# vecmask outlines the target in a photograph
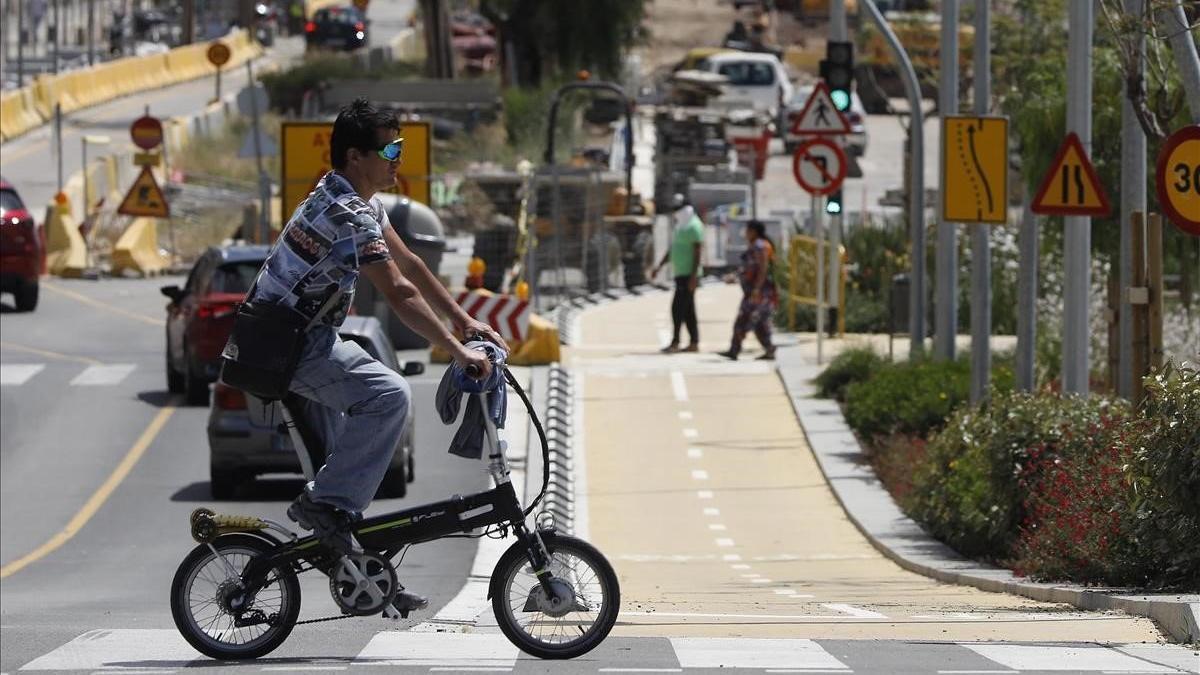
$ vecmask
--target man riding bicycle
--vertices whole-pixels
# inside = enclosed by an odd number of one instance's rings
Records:
[[[357,551],[348,527],[361,517],[381,483],[405,423],[411,396],[407,381],[353,343],[339,340],[337,330],[348,312],[360,270],[371,281],[402,321],[431,343],[447,351],[459,366],[487,378],[493,366],[482,352],[465,348],[435,314],[435,310],[445,316],[462,335],[490,340],[507,350],[504,340],[486,324],[473,319],[463,311],[422,261],[406,247],[391,225],[376,192],[393,187],[403,144],[396,115],[377,110],[362,98],[342,109],[334,123],[330,144],[331,171],[324,176],[291,217],[256,278],[247,302],[286,306],[315,322],[306,334],[303,350],[289,388],[304,399],[304,417],[318,431],[327,460],[286,512],[303,529],[313,530],[324,544],[343,554]],[[426,607],[428,600],[415,594],[400,592],[392,603],[403,612]]]

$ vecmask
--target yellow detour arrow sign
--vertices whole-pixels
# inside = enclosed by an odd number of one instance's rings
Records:
[[[1004,117],[945,116],[943,120],[944,149],[942,159],[942,197],[943,219],[949,222],[980,223],[1007,223],[1008,120]]]
[[[169,208],[164,195],[148,166],[145,165],[118,208],[118,213],[132,216],[169,217]]]
[[[1177,227],[1194,236],[1200,236],[1200,125],[1191,125],[1172,134],[1164,144],[1158,158],[1156,176],[1157,194],[1164,213]]]
[[[1104,216],[1109,214],[1111,209],[1109,200],[1077,135],[1073,131],[1067,135],[1042,183],[1032,204],[1032,210],[1036,213],[1046,215],[1075,215]]]
[[[284,122],[281,131],[282,211],[286,221],[326,173],[332,169],[330,154],[331,123]],[[429,122],[401,122],[399,134],[404,140],[403,149],[397,168],[396,192],[425,204],[430,204],[431,144],[431,130]]]

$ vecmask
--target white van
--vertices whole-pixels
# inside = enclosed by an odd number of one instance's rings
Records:
[[[793,96],[793,87],[780,60],[772,54],[734,51],[717,53],[701,60],[697,65],[697,69],[725,75],[729,81],[724,87],[725,91],[716,101],[727,105],[742,102],[755,109],[769,114],[772,120],[778,122],[780,113]]]

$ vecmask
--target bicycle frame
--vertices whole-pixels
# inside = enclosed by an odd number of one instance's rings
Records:
[[[543,587],[553,598],[554,592],[550,585],[551,576],[546,565],[549,555],[539,533],[526,527],[524,510],[510,480],[505,441],[500,440],[493,420],[485,414],[484,450],[489,460],[488,471],[496,485],[493,489],[466,496],[455,496],[449,499],[364,519],[353,527],[353,535],[366,550],[380,551],[389,560],[406,546],[431,541],[450,535],[466,533],[474,529],[499,525],[510,528],[529,551],[530,561]],[[291,568],[298,573],[307,569],[305,565],[326,571],[339,561],[335,554],[321,544],[317,537],[311,535],[281,544],[272,555],[251,560],[241,578],[253,586],[264,581],[272,568]],[[285,404],[284,417],[307,478],[311,479],[315,462],[304,437],[314,438],[302,418],[295,417]],[[483,410],[488,410],[482,394],[474,394]],[[280,526],[270,528],[291,532]]]

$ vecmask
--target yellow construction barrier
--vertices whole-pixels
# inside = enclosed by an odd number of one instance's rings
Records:
[[[818,251],[825,256],[824,269],[828,276],[828,250],[829,242],[817,240],[807,236],[794,236],[790,242],[788,252],[789,286],[784,298],[787,310],[790,331],[796,331],[796,306],[802,304],[817,307],[817,259]],[[846,299],[845,284],[846,279],[844,263],[841,267],[843,273],[839,277],[838,300],[838,335],[845,335],[845,303]],[[838,247],[839,256],[844,260],[845,252],[844,247]]]
[[[344,4],[343,0],[305,0],[305,15],[306,19],[311,19],[314,13],[319,10],[328,7]]]
[[[87,266],[87,251],[86,244],[79,230],[79,224],[71,214],[69,204],[58,205],[52,201],[47,210],[45,225],[47,244],[47,268],[50,274],[68,277],[80,277]]]
[[[560,346],[558,329],[552,322],[536,314],[531,314],[527,337],[522,341],[509,341],[510,353],[507,361],[508,365],[521,366],[546,365],[560,361]],[[431,362],[442,363],[450,363],[449,354],[435,345],[431,350]]]
[[[122,275],[129,271],[143,277],[161,273],[168,268],[168,259],[159,253],[157,227],[157,218],[135,218],[124,231],[114,246],[111,263],[113,275]]]
[[[7,140],[15,137],[43,123],[43,119],[39,113],[36,104],[33,85],[0,94],[0,140]]]

